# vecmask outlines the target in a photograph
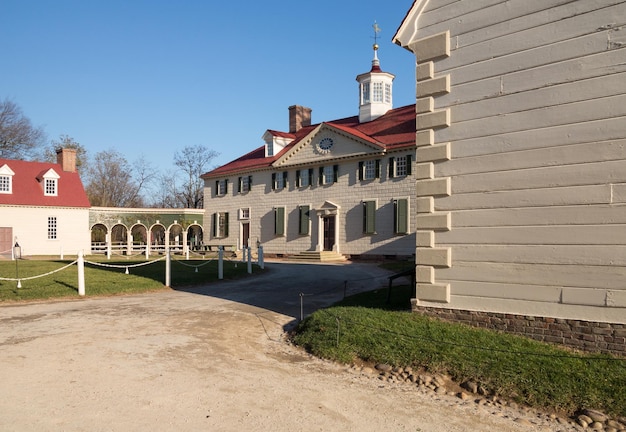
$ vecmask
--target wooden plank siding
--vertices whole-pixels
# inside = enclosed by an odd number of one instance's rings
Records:
[[[410,17],[418,22],[403,23],[395,41],[412,50],[435,35],[449,34],[449,54],[418,65],[418,104],[434,112],[448,110],[448,126],[431,129],[430,146],[446,146],[450,158],[433,162],[429,180],[417,180],[418,197],[422,181],[432,185],[445,179],[449,194],[432,197],[430,210],[433,215],[448,214],[449,230],[435,230],[430,245],[451,250],[451,266],[434,269],[433,284],[449,285],[449,297],[421,299],[418,285],[416,299],[420,305],[533,315],[540,312],[555,317],[626,323],[626,0],[432,0],[417,2],[421,12]],[[449,80],[449,91],[422,101],[419,89],[424,79],[443,79]],[[426,131],[418,131],[418,137],[428,137]]]

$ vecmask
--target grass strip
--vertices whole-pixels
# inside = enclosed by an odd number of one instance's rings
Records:
[[[333,307],[317,311],[300,323],[293,336],[294,341],[316,356],[348,364],[360,360],[374,364],[381,363],[406,367],[421,368],[430,372],[447,374],[459,383],[470,379],[478,382],[495,394],[512,399],[519,403],[538,408],[549,408],[572,415],[581,408],[593,408],[615,416],[626,416],[626,359],[608,355],[577,353],[557,346],[536,341],[523,337],[441,321],[415,313],[406,312],[410,294],[410,287],[393,287],[391,303],[387,303],[387,290],[378,290],[348,298]]]
[[[0,278],[21,278],[21,288],[17,288],[17,281],[0,280],[0,302],[48,299],[55,298],[78,298],[78,281],[76,264],[57,272],[75,260],[22,259],[17,262],[13,261],[0,261]],[[101,296],[138,293],[164,289],[166,264],[164,259],[145,265],[134,267],[147,261],[140,259],[128,259],[120,258],[109,260],[105,258],[89,256],[86,260],[116,267],[103,267],[85,264],[85,286],[86,296]],[[171,285],[175,288],[210,283],[218,280],[218,260],[184,260],[174,259],[171,264]],[[223,279],[235,279],[247,275],[247,265],[236,261],[225,260],[223,264]],[[39,278],[27,280],[22,279],[45,274],[50,272],[54,273]],[[252,266],[254,274],[261,271],[257,266]],[[125,274],[127,267],[129,274]]]

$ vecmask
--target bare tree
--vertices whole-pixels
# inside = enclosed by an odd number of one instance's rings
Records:
[[[6,99],[0,102],[0,157],[14,159],[28,159],[34,157],[38,148],[42,146],[45,138],[44,130],[40,127],[34,127],[31,122],[23,113],[20,107],[12,101]]]
[[[57,152],[61,149],[65,148],[76,149],[76,169],[81,174],[87,170],[88,160],[88,156],[87,151],[84,146],[83,146],[71,137],[65,134],[59,136],[59,140],[52,140],[49,146],[46,147],[43,152],[43,160],[51,162],[56,162],[57,158]]]
[[[109,207],[142,207],[144,203],[141,193],[153,175],[153,171],[147,162],[143,158],[136,162],[133,169],[124,157],[114,149],[97,153],[90,164],[87,177],[88,181],[86,189],[91,205]]]
[[[152,207],[165,208],[182,208],[182,202],[177,197],[178,193],[176,176],[174,172],[166,172],[158,175],[155,181],[156,185],[152,194],[152,200],[150,204]]]
[[[182,184],[177,193],[177,198],[185,208],[203,208],[204,181],[199,176],[206,172],[208,165],[213,159],[220,154],[201,145],[195,146],[187,146],[180,151],[175,153],[174,158],[174,164],[181,170]]]

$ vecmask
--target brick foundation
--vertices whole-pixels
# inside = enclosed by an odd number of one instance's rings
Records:
[[[457,322],[476,327],[485,328],[528,337],[540,341],[557,344],[585,351],[609,353],[626,357],[626,325],[565,319],[496,313],[449,309],[429,308],[413,305],[412,311],[451,322]]]

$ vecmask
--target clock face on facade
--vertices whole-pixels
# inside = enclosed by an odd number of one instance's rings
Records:
[[[320,150],[325,152],[330,151],[334,143],[333,139],[329,137],[325,137],[320,140],[318,144],[318,147]]]

